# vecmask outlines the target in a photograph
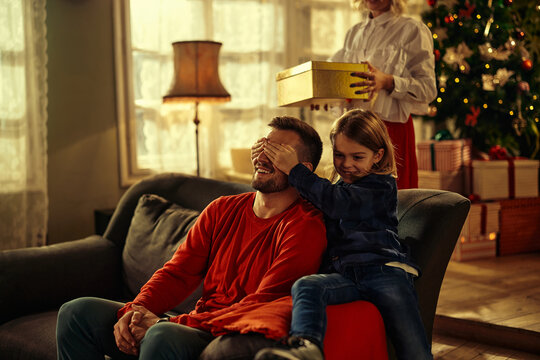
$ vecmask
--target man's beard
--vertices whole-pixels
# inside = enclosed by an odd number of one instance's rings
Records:
[[[264,181],[260,180],[256,180],[256,172],[255,172],[252,179],[251,185],[254,189],[259,191],[262,193],[273,193],[283,191],[288,188],[289,184],[288,183],[288,179],[278,178],[272,178],[268,180]]]

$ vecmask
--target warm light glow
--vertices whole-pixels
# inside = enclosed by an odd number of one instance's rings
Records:
[[[460,70],[463,71],[465,70],[465,66],[464,65],[460,65]]]
[[[481,15],[479,14],[476,15],[476,16],[479,21],[481,19]]]
[[[490,65],[489,64],[485,64],[485,68],[488,69],[490,68]]]
[[[530,105],[529,108],[529,110],[533,111],[534,110],[534,106],[532,105]]]
[[[489,108],[488,107],[488,106],[485,102],[483,105],[484,110],[485,109]]]
[[[496,240],[497,234],[494,232],[490,233],[489,232],[488,239],[492,241],[495,240]]]
[[[459,81],[459,78],[455,77],[457,78],[454,79],[455,83],[459,83],[460,79]]]
[[[438,37],[438,36],[435,32],[433,35],[434,40],[435,39],[439,38]]]
[[[477,28],[475,28],[474,31],[477,35],[479,33],[479,29]]]
[[[439,97],[435,100],[439,103],[443,102],[442,101],[442,98],[440,97]]]
[[[469,101],[467,98],[464,98],[463,101],[466,105]]]
[[[503,100],[501,99],[499,99],[498,102],[499,104],[503,104]]]
[[[463,26],[463,22],[460,21],[458,24],[459,26]]]
[[[537,95],[533,95],[533,100],[537,100]]]
[[[460,238],[460,242],[463,243],[467,242],[466,241],[466,237],[464,236],[463,236]]]
[[[514,114],[514,113],[511,109],[509,112],[509,115],[513,116]]]
[[[440,90],[441,93],[444,93],[445,92],[445,88],[443,87],[441,87]]]
[[[432,28],[433,24],[430,22],[428,22],[427,25],[429,28]]]

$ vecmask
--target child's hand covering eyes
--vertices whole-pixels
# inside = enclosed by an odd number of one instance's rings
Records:
[[[288,145],[284,145],[273,142],[268,141],[264,147],[264,152],[276,168],[288,175],[291,169],[299,163],[298,156],[294,147]]]

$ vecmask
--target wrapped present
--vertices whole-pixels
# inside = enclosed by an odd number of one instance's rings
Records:
[[[502,200],[500,202],[501,207],[500,212],[500,233],[498,245],[498,255],[506,255],[536,251],[540,251],[540,197],[533,198]]]
[[[440,171],[418,170],[418,187],[428,189],[435,189],[451,191],[462,194],[464,190],[464,169],[453,171]]]
[[[484,235],[469,237],[461,236],[456,245],[450,259],[458,262],[479,259],[495,257],[497,249],[496,242],[497,244],[496,237],[492,237]]]
[[[439,140],[441,141],[432,140],[419,142],[417,145],[418,169],[421,170],[444,171],[455,171],[461,169],[463,165],[468,165],[471,159],[471,139],[458,139],[456,140]]]
[[[508,159],[506,160],[473,160],[471,167],[466,171],[468,172],[466,180],[470,193],[482,200],[517,198],[538,197],[538,174],[539,160],[517,159]]]
[[[494,239],[499,231],[499,222],[500,202],[481,202],[471,204],[470,210],[461,232],[460,238],[468,239],[475,238],[479,236],[486,236],[491,239]]]
[[[309,61],[304,63],[280,72],[276,75],[277,86],[278,106],[300,106],[325,107],[343,104],[349,99],[367,99],[369,94],[354,94],[360,87],[351,88],[350,84],[355,81],[359,81],[360,78],[351,77],[351,72],[359,72],[368,71],[367,63],[348,63],[317,61]]]

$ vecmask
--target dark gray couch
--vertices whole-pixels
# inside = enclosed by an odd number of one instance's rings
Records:
[[[174,249],[183,239],[195,216],[212,200],[222,195],[234,194],[252,190],[250,186],[176,174],[159,174],[142,181],[129,188],[120,201],[103,236],[94,235],[80,240],[50,246],[4,251],[0,253],[0,359],[14,359],[51,360],[56,358],[55,333],[57,309],[66,301],[83,296],[94,296],[122,300],[132,299],[137,288]],[[422,267],[424,274],[416,283],[422,315],[430,340],[440,287],[451,254],[470,206],[468,199],[454,193],[434,190],[401,190],[398,194],[399,235],[403,241],[409,244],[416,262]],[[192,308],[199,294],[195,293],[175,309],[179,311],[186,311]],[[147,261],[130,258],[131,254],[145,253]],[[152,239],[152,245],[141,244],[141,237]],[[171,202],[165,202],[154,196],[140,198],[146,194],[155,194]],[[152,232],[148,232],[149,226],[161,230]],[[173,203],[181,206],[180,213]],[[174,230],[180,221],[181,229]],[[131,227],[134,215],[136,219]]]

